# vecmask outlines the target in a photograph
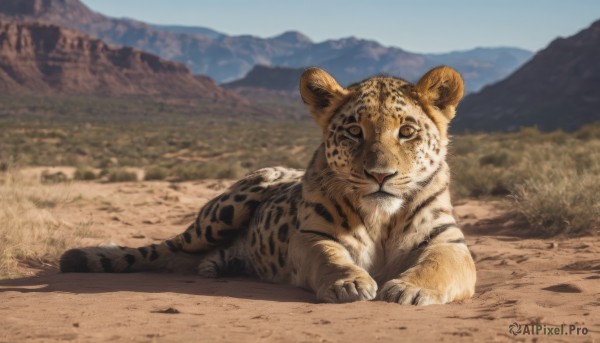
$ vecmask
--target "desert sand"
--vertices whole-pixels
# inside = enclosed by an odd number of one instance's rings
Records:
[[[241,278],[205,279],[192,275],[140,273],[136,274],[62,274],[51,268],[42,270],[35,276],[0,281],[0,342],[334,342],[373,342],[404,341],[434,342],[449,341],[485,342],[524,341],[594,342],[600,340],[600,237],[587,237],[543,239],[531,235],[524,224],[517,221],[502,201],[468,201],[457,202],[456,211],[477,264],[478,279],[475,297],[464,302],[423,307],[407,306],[374,301],[348,304],[318,304],[311,293],[294,287]],[[83,199],[54,209],[53,213],[65,223],[88,223],[93,234],[81,241],[84,246],[113,242],[122,245],[138,246],[158,241],[179,233],[191,222],[200,206],[231,183],[227,181],[202,181],[181,183],[153,182],[110,184],[96,182],[72,184],[71,190],[83,194]],[[577,335],[512,335],[508,326],[514,322],[521,324],[536,324],[550,328],[573,325],[588,332]]]

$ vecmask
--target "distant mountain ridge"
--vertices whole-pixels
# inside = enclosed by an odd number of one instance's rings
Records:
[[[134,20],[110,18],[92,11],[78,0],[1,0],[0,5],[0,17],[43,21],[74,29],[114,44],[130,46],[159,55],[163,58],[184,63],[195,73],[209,75],[220,83],[243,78],[255,65],[264,65],[297,68],[317,66],[327,69],[342,83],[350,83],[374,74],[384,73],[405,78],[414,81],[430,68],[442,64],[453,66],[464,74],[468,91],[475,91],[485,85],[505,77],[530,57],[531,53],[525,50],[509,48],[489,48],[484,55],[480,49],[444,54],[418,54],[391,47],[386,47],[376,42],[352,37],[315,43],[301,33],[292,31],[270,38],[261,38],[247,35],[239,36],[230,36],[205,28],[151,25]]]
[[[151,26],[160,31],[166,31],[170,32],[194,35],[198,34],[213,39],[217,39],[227,35],[211,29],[202,27],[195,27],[176,25],[156,25],[156,24]]]
[[[232,82],[221,84],[225,88],[232,88],[247,87],[260,88],[270,90],[280,91],[298,92],[299,79],[305,68],[272,67],[257,65],[243,78]]]
[[[0,92],[11,94],[31,92],[37,94],[59,93],[74,94],[94,94],[118,96],[125,95],[152,95],[156,96],[219,100],[227,102],[240,101],[237,97],[217,85],[210,78],[193,76],[183,64],[162,59],[157,56],[128,47],[122,48],[111,46],[98,39],[94,39],[75,31],[49,24],[5,21],[0,20]]]
[[[570,37],[556,39],[524,65],[507,78],[467,97],[459,106],[457,116],[452,126],[455,132],[469,131],[513,131],[525,126],[535,126],[545,131],[559,129],[570,131],[575,130],[585,124],[600,121],[600,19],[589,27]]]

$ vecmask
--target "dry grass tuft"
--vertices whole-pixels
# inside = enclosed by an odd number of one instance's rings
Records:
[[[79,196],[70,191],[70,184],[42,184],[38,181],[27,179],[17,172],[13,171],[0,172],[0,279],[18,277],[28,273],[23,272],[23,264],[35,267],[54,266],[60,254],[67,248],[77,244],[78,239],[77,228],[71,227],[54,217],[52,208],[78,200]]]
[[[517,186],[513,195],[518,211],[525,217],[534,230],[548,236],[564,233],[575,234],[580,234],[597,231],[600,227],[600,185],[597,175],[586,174],[575,177],[553,173],[549,173],[548,175],[532,178]]]
[[[108,177],[108,182],[129,182],[138,181],[138,177],[136,173],[131,171],[129,171],[123,168],[115,168],[108,171],[107,179]]]
[[[600,162],[600,125],[590,125],[573,134],[561,132],[542,133],[530,128],[517,133],[460,136],[455,138],[450,159],[454,177],[453,192],[454,198],[497,196],[508,196],[514,200],[515,209],[528,221],[533,231],[543,236],[550,236],[563,233],[570,234],[596,233],[600,227]]]

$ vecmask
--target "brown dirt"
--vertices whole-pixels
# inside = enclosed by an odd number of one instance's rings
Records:
[[[208,280],[195,276],[171,274],[60,274],[53,270],[43,270],[38,276],[0,281],[0,342],[114,341],[155,342],[207,341],[214,342],[301,342],[454,341],[459,339],[472,342],[507,341],[536,341],[592,342],[600,338],[600,237],[546,239],[530,238],[522,223],[516,222],[501,202],[466,201],[458,204],[456,209],[477,263],[478,281],[475,297],[465,302],[438,306],[417,307],[375,302],[363,302],[341,305],[316,303],[312,293],[289,286],[238,278]],[[65,222],[89,222],[94,235],[83,240],[84,244],[114,243],[138,246],[163,239],[180,232],[190,222],[199,207],[231,182],[204,181],[193,183],[142,182],[121,184],[75,183],[71,189],[84,195],[82,200],[55,209],[54,213]],[[589,329],[588,335],[571,336],[512,336],[507,329],[515,321],[521,324],[535,323],[551,327],[562,324],[572,324]]]

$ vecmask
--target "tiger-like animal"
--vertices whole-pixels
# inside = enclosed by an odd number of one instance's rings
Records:
[[[431,69],[415,84],[393,77],[373,77],[344,88],[323,70],[316,68],[305,69],[300,81],[300,95],[322,131],[322,141],[305,171],[280,167],[261,169],[250,174],[202,207],[195,221],[182,233],[161,243],[137,248],[123,247],[88,247],[69,250],[60,258],[61,272],[133,272],[150,270],[195,271],[206,277],[243,274],[274,282],[287,283],[314,291],[319,301],[338,303],[377,299],[384,301],[417,305],[440,304],[468,298],[473,295],[476,278],[475,266],[463,235],[454,218],[449,192],[450,172],[446,160],[449,124],[464,93],[463,79],[454,69],[444,66]]]

